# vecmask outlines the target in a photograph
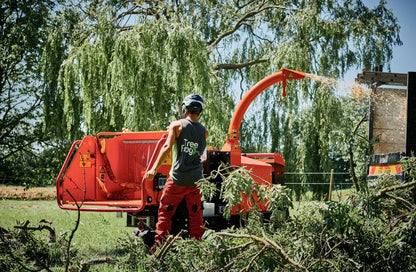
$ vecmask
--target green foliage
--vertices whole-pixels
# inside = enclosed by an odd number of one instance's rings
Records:
[[[279,185],[272,185],[274,186],[266,187],[266,192],[265,199],[267,200],[268,210],[272,212],[272,219],[276,212],[280,210],[289,208],[293,207],[293,204],[291,198],[289,197],[290,191],[286,187]]]
[[[416,205],[411,200],[408,191],[415,187],[415,183],[403,184],[391,179],[380,179],[377,187],[353,194],[339,202],[326,202],[310,201],[301,206],[288,220],[279,224],[271,224],[254,211],[248,214],[245,227],[217,232],[208,229],[200,241],[179,236],[175,237],[156,251],[156,258],[149,254],[148,248],[139,237],[131,236],[121,237],[112,247],[100,249],[105,256],[103,265],[91,260],[88,256],[77,254],[77,250],[82,244],[73,245],[72,266],[79,271],[128,271],[273,271],[277,270],[291,271],[415,271],[416,258]],[[0,265],[4,268],[19,270],[17,260],[24,261],[26,266],[33,268],[40,267],[38,260],[48,265],[46,269],[60,269],[62,265],[62,245],[60,241],[67,235],[57,235],[56,245],[44,238],[51,232],[44,230],[34,235],[30,232],[7,231],[1,229]],[[290,204],[287,191],[275,185],[267,195],[269,208]],[[100,234],[93,239],[108,239],[102,232],[113,225],[102,218],[96,220],[101,229]],[[91,233],[85,240],[91,239],[92,232],[98,232],[89,221],[85,221]],[[261,195],[264,188],[254,186],[252,194]],[[18,249],[10,255],[9,245],[18,245]],[[234,178],[249,174],[242,169]],[[241,196],[241,192],[235,192],[235,196],[228,198],[232,200]],[[389,194],[380,194],[384,191],[389,191]],[[163,251],[163,257],[157,257]],[[251,181],[245,184],[250,187]]]
[[[124,257],[122,262],[117,267],[123,271],[144,271],[152,266],[152,261],[148,253],[147,248],[142,239],[132,236],[127,237],[119,238],[119,254]]]
[[[29,226],[29,220],[25,223],[17,223],[17,229],[11,231],[1,228],[0,231],[0,267],[2,271],[20,271],[24,270],[29,271],[38,270],[45,270],[50,271],[50,267],[60,267],[64,264],[67,240],[66,240],[65,234],[56,236],[54,228],[45,222],[41,222],[38,227]],[[70,258],[74,257],[77,253],[74,247],[70,252]],[[37,233],[34,231],[42,231],[46,234],[41,233]]]
[[[409,157],[402,157],[400,163],[403,170],[404,175],[410,180],[416,180],[416,158],[413,156]]]
[[[48,34],[47,30],[52,10],[61,1],[37,0],[28,1],[2,1],[1,5],[0,34],[0,150],[0,174],[2,181],[7,183],[31,185],[36,184],[50,184],[52,180],[47,173],[43,173],[43,169],[48,168],[47,172],[58,167],[55,165],[44,165],[45,161],[40,159],[42,150],[40,146],[48,141],[50,135],[43,133],[42,124],[42,81],[41,62],[43,46]]]
[[[289,196],[290,192],[284,186],[278,185],[260,185],[254,180],[255,176],[251,174],[251,171],[246,169],[246,167],[226,167],[225,165],[221,165],[218,170],[213,172],[208,178],[198,181],[197,185],[199,188],[203,196],[203,200],[209,201],[218,194],[220,199],[225,203],[224,217],[230,218],[234,208],[242,215],[249,212],[259,212],[257,209],[257,205],[263,203],[267,203],[268,210],[272,213],[271,217],[275,218],[277,213],[283,209],[290,207],[292,207],[292,202]],[[221,187],[217,188],[215,183],[214,183],[209,180],[216,179],[218,175],[222,178]],[[250,206],[249,210],[243,209],[241,205],[244,202]]]
[[[201,121],[209,128],[212,135],[219,141],[219,132],[217,128],[220,120],[228,119],[228,112],[219,109],[228,109],[231,105],[227,95],[218,90],[218,80],[211,76],[212,70],[206,45],[199,37],[199,33],[189,26],[172,22],[165,18],[158,20],[140,20],[127,31],[120,31],[119,22],[113,20],[116,10],[111,5],[102,7],[91,6],[88,15],[79,19],[75,28],[88,33],[88,38],[82,36],[83,43],[69,48],[67,56],[61,59],[60,74],[54,89],[50,88],[53,97],[60,97],[62,113],[69,138],[74,139],[81,133],[91,134],[103,131],[120,131],[123,126],[133,131],[148,130],[164,130],[170,122],[179,117],[182,99],[191,92],[197,92],[205,98],[207,108],[202,115]],[[51,59],[58,61],[56,57],[62,50],[63,45],[62,37],[65,33],[50,35],[50,44],[55,45],[45,49],[45,64]],[[82,19],[87,20],[91,16],[96,19],[89,29],[85,30]],[[54,68],[45,67],[46,71]]]
[[[56,145],[49,145],[51,142],[47,142],[38,150],[32,150],[29,152],[21,152],[17,153],[12,157],[0,162],[0,175],[4,184],[9,185],[14,185],[18,184],[27,188],[32,187],[40,187],[54,185],[57,174],[64,160],[70,145],[66,141],[61,141]]]
[[[2,110],[1,139],[2,159],[22,150],[28,152],[34,149],[32,143],[51,138],[59,148],[68,146],[64,139],[73,140],[102,131],[118,131],[127,126],[131,131],[148,130],[164,130],[169,123],[180,116],[180,105],[184,96],[192,92],[199,92],[207,104],[200,121],[210,130],[209,145],[221,148],[233,109],[244,93],[259,80],[284,67],[340,79],[350,68],[369,69],[374,65],[383,64],[386,68],[392,57],[392,47],[401,44],[397,20],[382,0],[372,8],[359,1],[292,1],[279,4],[274,1],[134,1],[113,1],[75,0],[67,2],[33,1],[23,4],[7,0],[2,8],[7,16],[3,28],[2,58],[0,74]],[[354,120],[358,113],[345,108],[344,100],[336,95],[337,88],[307,79],[287,84],[288,98],[281,98],[280,84],[261,94],[245,117],[241,129],[243,151],[279,151],[285,156],[287,172],[327,172],[335,166],[334,158],[346,155],[344,145],[332,135],[335,130],[347,133],[353,123],[343,122],[351,112]],[[355,156],[363,156],[365,147],[356,140],[352,147]],[[15,164],[18,158],[11,158],[7,165]],[[4,75],[14,75],[7,79]],[[6,94],[12,94],[12,100]]]
[[[211,179],[209,178],[207,179],[203,179],[198,181],[196,184],[199,188],[201,192],[202,196],[202,201],[210,201],[216,196],[219,191],[215,183],[208,181]]]
[[[266,271],[275,269],[290,270],[326,271],[330,270],[351,271],[361,270],[366,271],[382,270],[387,271],[413,271],[414,267],[414,231],[409,228],[414,227],[414,212],[397,221],[398,217],[384,218],[378,216],[368,217],[355,205],[353,200],[341,203],[310,203],[297,215],[277,229],[260,223],[256,219],[248,220],[249,224],[246,228],[219,233],[207,231],[202,241],[186,240],[179,239],[166,255],[164,265],[155,266],[154,270],[163,268],[167,271],[215,271],[225,269],[229,271]]]
[[[349,68],[355,65],[361,65],[366,69],[371,67],[370,62],[387,63],[391,58],[391,46],[401,43],[395,18],[382,2],[372,10],[359,1],[334,2],[294,1],[286,5],[277,5],[272,1],[245,1],[236,3],[232,1],[184,1],[180,3],[169,1],[137,1],[133,7],[130,3],[116,4],[109,1],[100,6],[87,0],[82,10],[75,8],[59,17],[73,27],[62,28],[62,32],[50,35],[50,44],[56,45],[45,50],[45,63],[62,63],[59,84],[51,91],[52,97],[62,96],[66,129],[75,137],[74,132],[80,130],[84,133],[95,133],[102,130],[120,130],[124,125],[133,130],[149,129],[161,129],[173,119],[183,96],[192,91],[201,93],[207,102],[207,109],[202,119],[213,133],[212,144],[221,144],[219,136],[224,134],[233,107],[230,98],[238,95],[230,88],[241,75],[240,85],[242,92],[265,76],[283,67],[332,76],[340,76]],[[275,94],[264,96],[267,105],[260,124],[255,118],[247,117],[249,122],[244,131],[247,147],[252,146],[259,150],[269,149],[269,142],[283,141],[274,135],[284,127],[278,125],[271,130],[268,122],[273,118],[282,125],[289,116],[280,112],[276,115],[271,114],[277,104],[281,104],[285,110],[296,115],[305,98],[316,104],[324,98],[309,89],[307,84],[290,84],[289,99],[282,100]],[[68,54],[62,58],[62,38],[69,35]],[[67,14],[72,12],[79,15],[76,22]],[[284,132],[281,138],[290,137],[289,130]],[[320,114],[315,115],[313,123],[319,122]],[[379,45],[380,40],[382,45],[369,48],[368,44]],[[245,131],[256,131],[254,137]],[[319,104],[315,111],[319,113],[322,109]],[[58,70],[50,65],[46,70]],[[303,91],[294,91],[296,85]],[[296,146],[285,147],[293,151]],[[325,135],[326,130],[318,135]],[[324,146],[322,153],[326,153]]]
[[[210,246],[214,243],[222,247],[215,247],[215,254],[205,254],[203,263],[197,269],[214,270],[224,268],[235,270],[244,270],[250,268],[256,271],[266,271],[272,268],[287,269],[292,270],[296,267],[302,267],[311,271],[326,271],[330,270],[351,271],[361,270],[366,271],[382,270],[387,271],[411,271],[415,269],[414,229],[415,219],[415,204],[410,204],[411,196],[408,191],[415,186],[394,190],[393,196],[380,197],[380,192],[399,184],[399,181],[391,179],[380,179],[376,187],[363,192],[354,194],[342,202],[310,202],[301,209],[286,222],[277,229],[272,225],[264,224],[254,212],[250,214],[247,226],[243,229],[216,234],[208,232],[205,243],[198,244],[198,248]],[[276,254],[280,247],[289,257],[283,254]],[[206,257],[216,255],[209,261]],[[412,170],[414,166],[412,158]],[[192,263],[198,263],[197,259]]]
[[[246,170],[245,166],[234,170],[227,175],[225,177],[221,185],[221,191],[220,198],[224,200],[227,204],[224,213],[228,218],[231,214],[231,207],[238,207],[243,200],[244,196],[249,198],[254,203],[253,193],[257,184],[249,174],[252,171]]]

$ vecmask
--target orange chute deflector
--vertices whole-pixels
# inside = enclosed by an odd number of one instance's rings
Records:
[[[228,137],[225,144],[222,149],[224,151],[230,151],[240,149],[239,142],[239,131],[241,123],[245,113],[249,106],[259,94],[269,87],[281,81],[283,85],[283,91],[282,95],[286,97],[286,79],[294,80],[301,79],[305,77],[305,73],[293,70],[287,69],[282,69],[276,73],[269,76],[260,81],[246,93],[238,105],[232,117],[229,128],[228,133]]]

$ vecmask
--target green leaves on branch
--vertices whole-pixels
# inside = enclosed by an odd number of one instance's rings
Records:
[[[255,176],[245,167],[226,167],[225,165],[221,165],[217,171],[212,171],[211,176],[198,182],[199,189],[201,190],[204,200],[208,202],[219,193],[220,198],[225,202],[226,206],[224,212],[224,214],[228,219],[235,208],[237,212],[246,213],[254,211],[258,211],[258,204],[267,205],[267,210],[272,212],[272,219],[280,209],[291,207],[292,203],[290,198],[288,189],[280,185],[271,184],[267,185],[267,181],[261,180],[261,178]],[[209,180],[217,178],[217,176],[220,176],[222,181],[220,190],[217,189],[216,185]],[[242,207],[242,203],[246,204],[249,208],[248,210]]]

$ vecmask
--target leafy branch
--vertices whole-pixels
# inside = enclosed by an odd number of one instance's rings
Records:
[[[389,192],[395,191],[398,190],[407,188],[412,187],[416,185],[416,180],[413,180],[413,181],[401,184],[400,184],[385,188],[379,191],[375,194],[375,199],[378,199],[385,195]]]
[[[50,235],[49,235],[51,243],[52,242],[56,242],[56,234],[54,228],[51,227],[51,222],[46,222],[45,220],[41,220],[40,223],[49,223],[49,225],[40,225],[37,227],[30,227],[28,226],[30,222],[28,219],[23,225],[16,226],[13,228],[17,229],[21,229],[25,231],[32,230],[32,231],[35,230],[41,231],[45,229],[48,230]]]
[[[305,267],[295,261],[274,241],[264,236],[265,237],[259,237],[254,235],[246,234],[240,234],[224,232],[219,232],[221,233],[216,233],[217,236],[226,236],[235,238],[246,239],[250,239],[257,242],[261,243],[265,246],[264,250],[268,248],[270,248],[274,250],[284,261],[294,266],[295,267],[304,271],[309,271]]]
[[[292,202],[289,196],[289,192],[287,188],[278,184],[270,184],[269,182],[254,174],[250,170],[245,167],[226,166],[223,162],[217,170],[212,171],[210,176],[205,179],[199,181],[197,184],[205,200],[211,200],[218,192],[221,198],[226,204],[224,212],[225,217],[229,218],[234,209],[242,213],[258,210],[259,204],[267,205],[267,210],[272,212],[272,219],[280,209],[292,207]],[[222,180],[220,190],[211,180],[216,180],[219,176]],[[241,204],[244,200],[248,206],[243,208]],[[255,181],[255,179],[260,182],[260,184]]]
[[[0,252],[8,254],[16,264],[18,264],[20,268],[26,271],[36,271],[45,270],[50,272],[48,261],[42,254],[42,249],[44,246],[42,243],[33,237],[32,233],[28,232],[30,230],[39,230],[48,229],[53,237],[55,237],[55,231],[49,226],[43,225],[39,225],[39,227],[29,227],[29,219],[22,225],[17,226],[13,227],[16,229],[23,230],[21,234],[13,234],[6,230],[2,228],[0,230],[0,237],[2,244],[2,249]],[[34,268],[29,265],[33,262],[35,264],[31,264],[37,268]],[[21,254],[20,250],[21,250],[25,253]]]
[[[184,230],[182,230],[175,236],[169,235],[166,239],[165,243],[164,243],[159,252],[156,256],[157,259],[162,260],[171,247],[174,245],[175,241],[176,241],[182,237],[188,232]]]

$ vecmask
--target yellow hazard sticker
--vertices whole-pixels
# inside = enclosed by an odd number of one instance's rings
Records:
[[[369,171],[370,175],[383,175],[400,174],[402,171],[400,165],[396,164],[392,165],[371,165]]]
[[[91,157],[89,153],[85,154],[80,154],[80,159],[79,166],[82,168],[91,168]]]

